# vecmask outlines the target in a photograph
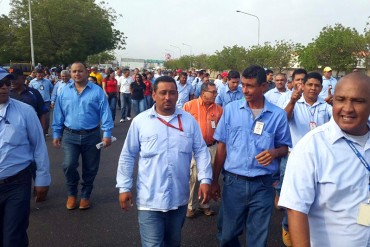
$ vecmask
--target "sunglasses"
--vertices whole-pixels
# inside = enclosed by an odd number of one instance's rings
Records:
[[[11,85],[11,81],[7,79],[3,80],[0,80],[0,87],[1,89],[4,85],[4,84],[8,87],[12,86]]]

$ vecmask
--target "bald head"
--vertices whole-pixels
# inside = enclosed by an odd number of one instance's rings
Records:
[[[366,134],[368,130],[367,124],[370,113],[370,77],[362,73],[352,73],[343,77],[338,83],[334,92],[333,107],[333,117],[335,121],[341,129],[349,134],[360,136]]]

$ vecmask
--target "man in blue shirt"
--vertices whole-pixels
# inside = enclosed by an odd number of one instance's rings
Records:
[[[179,76],[179,80],[177,82],[178,95],[178,99],[176,105],[178,108],[182,108],[185,103],[193,99],[194,97],[194,91],[192,87],[191,83],[187,83],[187,73],[185,72],[181,72]]]
[[[198,196],[204,204],[209,200],[210,185],[212,176],[212,170],[210,162],[210,154],[205,143],[199,126],[195,119],[188,113],[176,107],[178,95],[175,79],[167,76],[163,76],[156,79],[154,86],[153,97],[156,102],[154,106],[136,117],[131,124],[119,160],[117,175],[117,187],[120,193],[119,200],[122,209],[126,211],[133,205],[132,191],[134,167],[138,156],[137,198],[138,214],[142,246],[181,246],[181,230],[185,220],[189,195],[190,163],[194,152],[198,173],[198,179],[201,183]]]
[[[228,74],[228,86],[223,87],[219,88],[218,94],[215,102],[219,105],[223,107],[224,107],[229,103],[240,99],[243,98],[243,93],[241,87],[239,87],[240,81],[240,73],[237,71],[230,71]]]
[[[96,144],[102,141],[105,147],[111,145],[111,131],[114,127],[107,99],[103,91],[99,86],[88,81],[88,74],[86,68],[82,63],[77,62],[71,65],[71,74],[74,82],[69,84],[61,91],[56,100],[54,112],[53,126],[53,145],[57,148],[63,147],[64,157],[63,168],[66,179],[66,183],[68,190],[68,197],[66,205],[68,210],[75,209],[77,206],[78,185],[80,178],[77,168],[79,164],[79,157],[81,154],[82,160],[82,181],[81,198],[79,206],[80,209],[88,209],[90,206],[90,197],[93,187],[93,183],[99,167],[100,155],[100,150],[96,148]],[[101,139],[99,128],[100,126],[103,132],[103,139]]]
[[[10,79],[14,79],[13,75],[7,73],[4,69],[0,68],[0,196],[0,246],[8,247],[19,246],[28,246],[28,240],[27,231],[29,220],[31,192],[32,174],[30,165],[32,161],[36,162],[37,166],[35,182],[36,202],[45,200],[51,180],[49,169],[49,159],[42,129],[37,116],[32,107],[17,100],[11,99],[9,95],[11,83]]]
[[[38,69],[37,72],[36,78],[32,80],[29,84],[29,86],[33,88],[38,90],[43,98],[45,106],[48,111],[46,114],[46,122],[44,128],[44,133],[47,137],[48,135],[48,131],[50,123],[50,112],[51,98],[51,94],[53,89],[53,85],[50,80],[44,78],[44,73],[42,69]]]
[[[51,108],[54,108],[56,99],[58,95],[59,95],[61,91],[67,84],[71,83],[70,76],[70,74],[68,70],[62,70],[61,73],[61,80],[58,81],[55,85],[52,92],[51,99]]]
[[[220,188],[218,183],[219,175],[222,169],[224,176],[224,185],[222,195],[222,211],[219,215],[223,216],[221,238],[221,246],[241,246],[238,239],[246,227],[246,241],[248,246],[266,246],[269,224],[273,207],[274,191],[272,184],[272,175],[278,168],[279,158],[287,154],[291,141],[287,117],[282,109],[268,102],[263,95],[267,87],[265,70],[258,66],[250,66],[242,73],[242,88],[245,100],[230,102],[224,109],[224,111],[213,138],[219,141],[215,157],[212,190],[214,198],[220,197]]]

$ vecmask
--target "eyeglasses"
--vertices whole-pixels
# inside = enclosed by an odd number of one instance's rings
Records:
[[[215,94],[213,95],[217,94],[217,90],[213,90],[215,91],[205,91],[213,94]]]
[[[12,86],[11,85],[11,81],[7,79],[3,80],[0,80],[0,87],[1,89],[4,85],[4,84],[8,87]]]

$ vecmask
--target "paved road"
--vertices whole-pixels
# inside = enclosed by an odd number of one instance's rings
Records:
[[[118,159],[130,122],[126,122],[122,124],[117,122],[112,134],[119,139],[112,146],[102,151],[99,173],[95,181],[95,187],[91,196],[92,207],[85,211],[77,210],[68,211],[65,207],[66,197],[67,197],[61,165],[63,157],[63,152],[52,147],[51,137],[47,137],[47,143],[51,164],[52,184],[46,201],[42,203],[31,203],[31,210],[29,232],[30,246],[37,247],[110,247],[116,246],[131,247],[140,246],[140,240],[136,208],[126,213],[120,209],[118,202],[118,192],[115,186],[115,180]],[[207,247],[217,246],[216,233],[216,225],[217,217],[208,217],[200,215],[194,219],[187,219],[184,226],[182,246]],[[284,246],[281,241],[281,212],[274,210],[268,246],[275,247]],[[214,209],[218,210],[218,204],[212,203]]]

